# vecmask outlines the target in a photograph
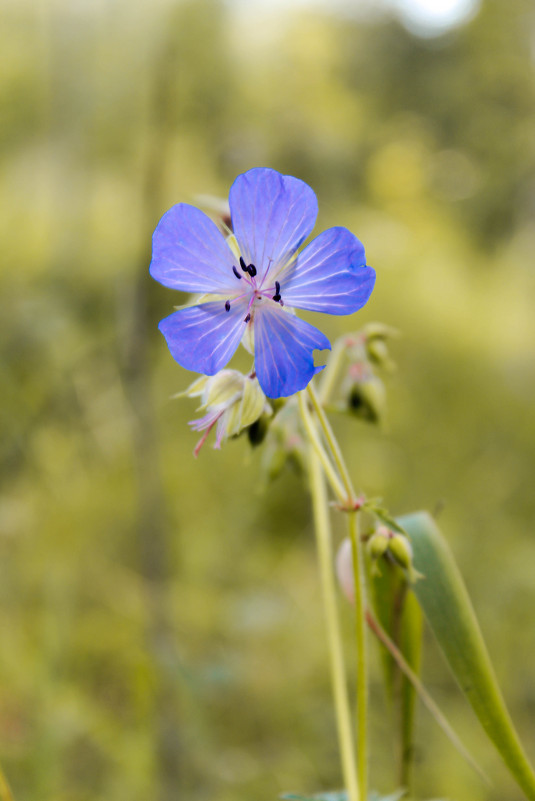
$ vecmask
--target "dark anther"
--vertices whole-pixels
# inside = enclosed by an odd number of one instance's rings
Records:
[[[250,313],[248,313],[245,318],[244,321],[246,323],[248,323],[250,321],[251,317]]]
[[[228,313],[230,310],[230,302],[228,299],[225,303],[225,309]]]
[[[280,283],[277,281],[275,281],[275,290],[276,290],[275,294],[272,299],[276,302],[281,302],[280,287]]]
[[[241,280],[242,277],[235,266],[233,266],[232,269],[236,277]]]
[[[256,276],[257,272],[256,267],[252,264],[246,265],[245,261],[244,261],[243,257],[240,256],[240,265],[242,270],[247,273],[252,277]]]

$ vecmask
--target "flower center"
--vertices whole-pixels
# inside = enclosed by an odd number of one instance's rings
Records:
[[[267,288],[262,288],[263,281],[267,272],[264,275],[259,286],[257,282],[257,270],[255,265],[251,263],[247,265],[242,256],[240,256],[239,263],[244,276],[239,271],[236,266],[232,267],[233,273],[238,280],[244,279],[249,288],[244,293],[232,299],[233,300],[238,300],[249,295],[249,300],[246,317],[244,319],[245,324],[251,320],[251,312],[255,304],[262,301],[265,298],[270,299],[282,306],[284,305],[281,294],[281,287],[279,281],[275,281],[274,286]],[[225,300],[225,309],[228,313],[231,307],[231,299]]]

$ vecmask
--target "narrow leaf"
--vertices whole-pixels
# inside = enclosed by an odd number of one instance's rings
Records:
[[[470,703],[487,734],[501,755],[510,771],[528,799],[535,801],[535,775],[523,749],[504,702],[471,602],[459,571],[449,548],[431,517],[426,513],[420,512],[401,518],[400,523],[409,534],[413,548],[415,567],[426,577],[414,583],[413,590],[458,683]]]
[[[421,609],[408,585],[403,571],[390,561],[382,559],[379,570],[371,571],[370,583],[373,606],[382,628],[397,647],[415,674],[419,675],[421,656],[422,630],[422,614]],[[404,675],[400,666],[387,648],[381,648],[381,653],[387,696],[395,711],[396,723],[399,728],[398,744],[399,764],[399,783],[410,790],[413,754],[414,715],[416,695],[416,691],[410,680]]]
[[[390,563],[385,560],[381,560],[379,570],[370,576],[370,595],[375,613],[382,627],[394,641],[398,640],[394,632],[396,626],[393,619],[397,596],[400,588],[400,584],[403,579],[401,572],[395,565]],[[394,694],[396,663],[387,649],[381,649],[381,655],[386,694],[390,706],[394,701]]]
[[[411,589],[405,594],[401,618],[400,649],[408,664],[416,675],[420,676],[423,627],[422,611]],[[399,779],[401,785],[410,788],[412,784],[412,770],[414,751],[413,739],[414,735],[416,690],[406,675],[402,677],[400,696],[401,771]]]

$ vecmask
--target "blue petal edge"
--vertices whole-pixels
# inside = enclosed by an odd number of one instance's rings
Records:
[[[182,309],[161,320],[159,328],[165,338],[173,358],[184,368],[207,375],[213,375],[226,366],[239,345],[245,329],[244,319],[247,305],[243,300],[231,302],[230,311],[226,311],[224,301],[212,302]]]
[[[260,385],[268,398],[288,397],[305,388],[316,373],[320,372],[325,366],[314,366],[313,350],[330,350],[331,346],[328,338],[316,328],[286,311],[276,304],[271,304],[257,310],[254,321],[255,355],[255,369]]]
[[[254,264],[261,275],[278,266],[297,250],[312,231],[317,217],[318,207],[316,195],[308,185],[295,177],[283,175],[270,168],[254,168],[236,178],[230,190],[229,201],[234,232],[245,260]]]
[[[364,248],[360,240],[344,227],[334,227],[327,230],[314,239],[299,255],[289,271],[279,276],[282,296],[286,304],[292,307],[337,315],[351,314],[363,307],[369,299],[375,283],[375,271],[366,264]]]
[[[223,235],[212,220],[198,208],[182,203],[174,206],[165,213],[159,222],[153,234],[153,251],[151,264],[149,270],[152,277],[167,287],[187,292],[218,293],[228,294],[235,290],[237,282],[233,273],[232,268],[236,261]]]

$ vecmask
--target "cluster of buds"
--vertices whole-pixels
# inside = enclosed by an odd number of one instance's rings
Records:
[[[339,400],[329,404],[334,410],[346,412],[372,423],[379,423],[384,419],[386,408],[386,396],[384,383],[377,373],[377,369],[391,371],[395,368],[388,352],[387,340],[397,334],[393,328],[377,323],[370,323],[357,333],[345,336],[338,341],[333,349],[336,356],[333,360],[333,369],[339,374],[339,390],[336,394]],[[338,382],[334,380],[331,383],[334,388]]]
[[[380,575],[379,560],[383,557],[389,558],[407,572],[407,576],[410,583],[414,583],[422,575],[414,568],[413,561],[413,552],[411,544],[406,535],[392,530],[381,524],[367,541],[366,548],[372,562],[372,574]]]
[[[412,547],[407,536],[380,525],[367,541],[366,549],[371,561],[371,569],[372,575],[380,575],[379,562],[383,557],[405,570],[409,583],[413,583],[423,576],[414,568]],[[354,577],[352,553],[352,545],[349,538],[345,538],[342,542],[336,556],[336,571],[339,583],[343,593],[350,602],[354,603]]]
[[[189,423],[193,430],[204,432],[193,451],[196,457],[212,429],[216,426],[216,437],[214,448],[220,448],[223,441],[231,437],[235,437],[258,422],[262,418],[272,414],[272,409],[254,374],[245,375],[235,370],[225,369],[213,376],[203,376],[191,384],[186,390],[174,397],[201,397],[201,404],[199,409],[205,412],[204,416]]]

